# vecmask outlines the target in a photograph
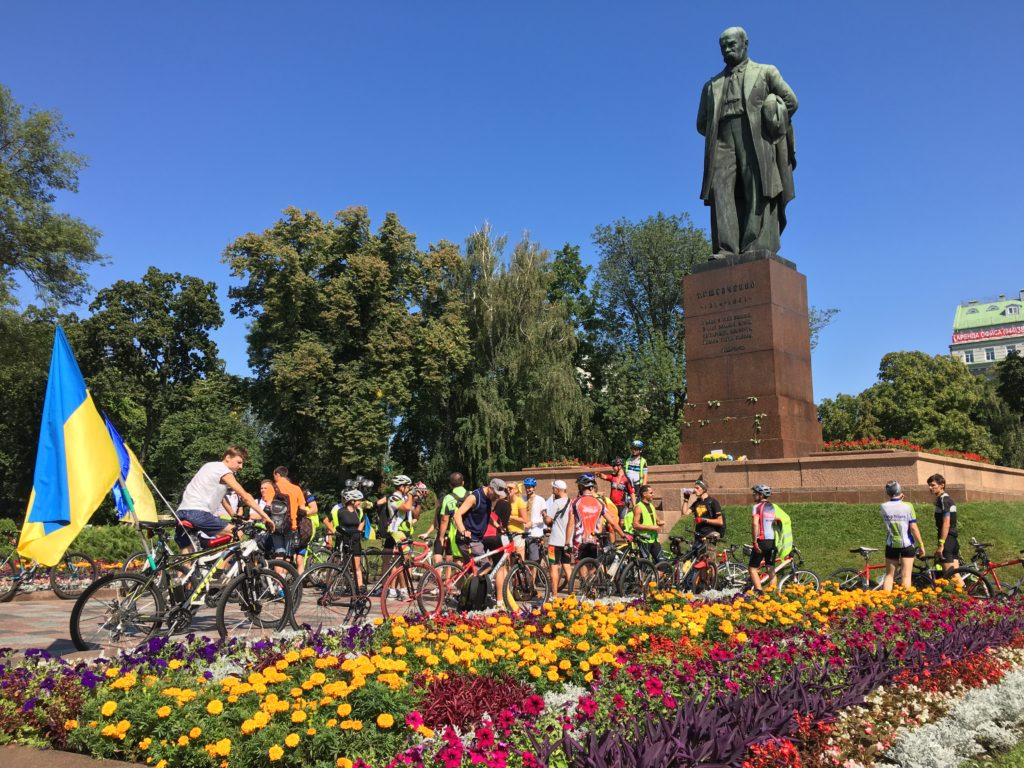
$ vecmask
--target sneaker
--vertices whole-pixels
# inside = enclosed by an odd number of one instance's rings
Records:
[[[400,593],[394,588],[388,590],[387,599],[398,599]]]
[[[404,588],[398,589],[398,598],[402,600],[409,600],[409,595],[408,590]]]

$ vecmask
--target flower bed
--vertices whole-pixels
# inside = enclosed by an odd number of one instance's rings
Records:
[[[906,685],[940,667],[1013,643],[1024,627],[1020,601],[978,603],[949,587],[905,593],[814,592],[801,588],[757,598],[730,597],[714,602],[694,602],[677,594],[660,594],[647,604],[558,602],[527,616],[489,615],[416,623],[398,620],[348,632],[294,635],[247,646],[189,637],[178,643],[155,638],[143,649],[110,661],[70,663],[39,652],[0,654],[0,742],[14,740],[161,766],[401,766],[637,766],[669,764],[754,765],[761,752],[797,754],[800,735],[860,704],[880,686]]]
[[[886,449],[928,453],[983,463],[992,464],[991,460],[976,453],[940,448],[926,448],[906,440],[900,439],[886,439],[864,438],[859,440],[845,441],[832,441],[824,443],[823,450],[830,452],[844,452],[878,450]]]

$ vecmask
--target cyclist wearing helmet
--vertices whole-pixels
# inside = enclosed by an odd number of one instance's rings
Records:
[[[387,499],[387,509],[388,515],[387,534],[383,542],[384,560],[384,569],[390,568],[394,557],[394,551],[397,543],[406,539],[413,528],[413,513],[414,501],[411,491],[413,484],[411,478],[405,475],[401,474],[394,477],[392,481],[395,487],[394,491]],[[404,599],[408,597],[407,587],[404,583],[402,576],[398,582],[403,584],[403,589],[397,590],[389,590],[389,598],[400,598]]]
[[[570,507],[573,517],[572,535],[570,540],[578,555],[578,559],[593,558],[598,556],[597,534],[601,531],[601,519],[619,536],[625,536],[618,522],[619,513],[596,496],[596,478],[590,473],[580,476],[577,480],[579,495],[571,503]]]
[[[647,460],[641,456],[645,444],[639,440],[634,440],[631,445],[631,455],[625,464],[625,473],[629,478],[635,489],[647,483]]]
[[[536,492],[537,480],[532,477],[526,477],[523,482],[528,517],[529,521],[526,532],[527,544],[525,555],[525,559],[539,563],[542,556],[541,544],[545,529],[544,516],[547,510],[547,503],[543,496]]]
[[[886,570],[883,582],[883,591],[890,592],[893,587],[896,570],[902,567],[901,576],[903,589],[909,589],[912,583],[914,555],[925,556],[925,550],[913,506],[905,501],[901,485],[898,481],[893,480],[886,484],[885,491],[889,501],[881,505],[880,510],[886,528],[887,538],[885,552]]]
[[[367,523],[362,507],[363,495],[359,490],[351,489],[344,493],[342,501],[331,509],[329,517],[325,518],[325,526],[334,536],[335,549],[341,549],[352,553],[357,587],[361,594],[365,592],[361,567],[361,543],[363,532]]]
[[[610,491],[609,496],[612,503],[617,509],[620,525],[628,510],[636,505],[636,491],[632,481],[625,472],[623,459],[617,457],[612,461],[613,473],[601,473],[600,478],[610,482]]]
[[[775,507],[768,499],[772,493],[771,487],[763,484],[756,484],[752,489],[755,499],[752,512],[752,537],[753,549],[748,564],[749,575],[755,591],[764,591],[758,568],[762,563],[770,570],[769,586],[773,588],[777,585],[777,577],[775,571],[776,549],[774,528],[775,516]]]

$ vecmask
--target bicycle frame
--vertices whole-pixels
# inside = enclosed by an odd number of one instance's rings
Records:
[[[989,575],[993,580],[997,592],[1003,592],[1005,589],[996,572],[999,569],[1009,567],[1016,565],[1024,565],[1024,559],[1018,558],[998,563],[993,563],[989,557],[987,551],[987,545],[983,545],[973,544],[975,550],[975,554],[972,558],[972,562],[981,569],[982,575]]]
[[[391,551],[393,559],[389,566],[383,570],[377,581],[371,586],[366,587],[368,592],[372,593],[381,588],[393,571],[397,568],[401,568],[405,573],[406,578],[409,579],[408,566],[410,561],[414,564],[424,564],[424,559],[430,556],[430,545],[424,542],[419,542],[411,539],[396,542],[396,548]],[[413,557],[407,550],[409,546],[424,549],[423,554]],[[354,556],[350,553],[344,556],[346,562],[351,563]]]

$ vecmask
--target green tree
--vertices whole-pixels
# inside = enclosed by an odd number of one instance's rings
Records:
[[[268,458],[295,468],[297,477],[317,489],[334,490],[353,472],[382,473],[397,422],[405,415],[420,379],[443,378],[439,372],[458,367],[457,339],[464,331],[457,318],[435,307],[428,312],[414,311],[417,302],[430,307],[438,276],[446,270],[448,252],[423,254],[416,249],[415,239],[390,212],[374,234],[365,208],[349,208],[327,222],[315,213],[288,208],[285,217],[263,233],[243,235],[227,248],[224,258],[242,284],[229,289],[234,315],[252,320],[248,337],[250,363],[256,374],[253,392],[255,410],[269,430]]]
[[[819,342],[821,332],[831,323],[834,318],[840,311],[838,308],[830,308],[820,309],[811,305],[809,312],[810,348],[813,351],[817,346]]]
[[[16,285],[16,274],[22,273],[42,297],[61,303],[74,303],[81,299],[88,287],[85,266],[102,260],[96,249],[100,233],[78,219],[53,208],[57,192],[77,192],[79,171],[86,165],[84,158],[63,146],[73,136],[57,112],[24,110],[14,99],[9,89],[0,84],[0,304],[7,303]]]
[[[1024,414],[1024,358],[1017,352],[1010,352],[995,368],[995,377],[998,394],[1008,406],[1019,414]]]
[[[249,456],[238,477],[254,495],[266,469],[264,445],[265,431],[248,405],[247,384],[236,377],[215,373],[208,378],[196,379],[189,384],[183,384],[179,407],[164,419],[145,467],[161,492],[172,504],[176,504],[187,483],[202,464],[220,459],[228,445],[239,445],[246,448]]]
[[[683,315],[680,304],[682,279],[698,264],[708,261],[712,249],[703,231],[693,225],[688,215],[657,214],[635,223],[624,219],[597,227],[592,238],[601,256],[594,286],[597,348],[589,367],[592,378],[591,396],[597,407],[595,419],[599,434],[605,437],[604,453],[622,453],[631,439],[639,437],[648,444],[647,455],[651,463],[677,461],[679,434],[685,399],[685,355]]]
[[[824,441],[842,441],[878,437],[880,433],[880,428],[871,410],[871,400],[864,394],[855,396],[839,393],[834,400],[826,398],[817,407],[822,426]]]
[[[100,406],[108,411],[141,461],[145,461],[165,419],[179,409],[193,382],[222,372],[223,365],[210,332],[222,326],[223,316],[216,295],[216,284],[191,276],[163,272],[151,266],[139,281],[118,281],[98,293],[90,308],[93,314],[82,322],[79,335],[81,339],[80,361]]]

